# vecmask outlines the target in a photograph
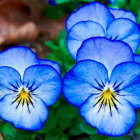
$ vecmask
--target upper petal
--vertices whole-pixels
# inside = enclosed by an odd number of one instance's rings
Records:
[[[110,80],[110,84],[113,86],[114,84],[114,88],[117,87],[116,90],[117,90],[117,94],[122,98],[127,100],[136,108],[140,108],[140,64],[133,62],[127,62],[120,64],[114,68],[114,70],[112,72]]]
[[[61,71],[59,64],[55,62],[50,60],[40,59],[39,60],[39,64],[43,64],[52,66],[53,68],[57,70],[58,73],[62,72]]]
[[[15,69],[20,73],[21,77],[22,77],[26,68],[32,65],[38,64],[38,60],[36,54],[28,48],[24,47],[15,47],[11,48],[5,51],[0,53],[0,66],[7,66],[11,67]]]
[[[72,104],[76,106],[79,106],[92,95],[96,93],[98,93],[102,90],[104,86],[108,81],[108,74],[106,69],[102,64],[92,60],[85,60],[77,63],[65,76],[63,82],[63,89],[64,95],[68,101]]]
[[[68,18],[66,22],[66,29],[69,30],[70,30],[72,26],[81,21],[86,21],[88,20],[96,22],[103,26],[103,27],[105,30],[107,26],[114,18],[112,14],[111,14],[108,8],[104,5],[98,2],[93,2],[88,4],[87,4],[84,6],[83,6],[71,14]]]
[[[119,97],[117,100],[120,101],[116,103],[116,108],[112,106],[110,109],[109,106],[105,105],[97,104],[97,96],[95,95],[93,95],[81,106],[80,111],[81,116],[85,119],[86,122],[92,126],[97,128],[99,133],[100,134],[112,136],[121,136],[126,134],[131,131],[131,130],[134,126],[136,122],[136,113],[132,106],[128,101],[120,99]]]
[[[111,8],[109,9],[111,13],[112,13],[115,18],[115,19],[120,18],[127,18],[133,21],[134,22],[136,22],[136,16],[133,14],[135,13],[133,13],[130,11],[129,11],[122,9],[115,9]]]
[[[5,67],[0,67],[0,99],[2,99],[5,95],[15,93],[13,94],[17,94],[18,92],[18,87],[19,89],[22,84],[21,77],[19,73],[14,69],[9,67],[3,66]]]
[[[81,21],[83,22],[79,22],[72,27],[69,32],[67,36],[67,46],[68,50],[70,53],[72,57],[76,59],[76,55],[78,50],[82,44],[83,41],[89,38],[94,37],[101,36],[105,36],[105,34],[104,30],[101,25],[95,22],[91,21]]]
[[[133,53],[130,47],[125,43],[121,41],[113,41],[106,38],[98,37],[96,38],[91,38],[85,41],[84,41],[82,45],[78,51],[77,56],[77,61],[83,60],[86,59],[91,59],[99,62],[105,65],[105,66],[108,70],[110,76],[111,72],[116,65],[123,62],[129,61],[133,61]]]
[[[107,29],[107,33],[106,37],[109,38],[113,40],[121,40],[129,44],[130,47],[132,48],[133,52],[136,52],[138,48],[138,46],[140,42],[140,30],[138,25],[129,19],[121,18],[119,19],[117,19],[110,23]]]
[[[61,78],[57,71],[55,69],[48,65],[34,65],[36,66],[32,66],[28,68],[27,68],[24,74],[24,79],[23,77],[24,84],[29,91],[33,94],[35,94],[45,102],[47,106],[49,106],[55,103],[59,96],[61,91]]]
[[[0,117],[5,120],[13,124],[16,128],[28,130],[32,130],[33,131],[38,130],[42,128],[44,123],[47,118],[48,114],[48,112],[47,108],[45,104],[42,100],[37,97],[36,96],[32,97],[32,104],[28,104],[27,106],[26,102],[23,106],[23,104],[19,104],[18,106],[18,102],[13,102],[15,99],[15,95],[11,94],[9,94],[2,99],[0,103]]]

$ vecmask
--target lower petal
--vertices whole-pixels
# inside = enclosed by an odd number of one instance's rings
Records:
[[[1,100],[0,105],[0,117],[5,120],[11,123],[17,128],[22,129],[29,130],[33,131],[41,129],[43,127],[44,123],[48,116],[48,111],[46,106],[42,100],[34,96],[32,102],[33,102],[33,106],[32,104],[26,105],[28,104],[19,104],[18,106],[18,102],[11,103],[14,101],[15,97],[16,96],[11,94],[6,96]]]
[[[104,87],[108,81],[108,74],[106,68],[102,64],[95,61],[89,60],[85,60],[77,63],[65,76],[63,80],[63,90],[65,98],[72,104],[75,106],[79,107],[82,103],[86,101],[89,97],[102,91]]]
[[[129,102],[125,100],[117,99],[120,101],[117,104],[116,108],[114,107],[111,108],[111,112],[110,114],[110,109],[109,107],[104,105],[100,108],[100,104],[97,104],[96,106],[97,101],[97,97],[93,95],[92,97],[91,97],[81,106],[80,111],[81,115],[85,120],[86,122],[92,126],[97,128],[99,133],[104,135],[115,136],[121,136],[127,134],[134,126],[136,122],[136,113],[135,111]]]
[[[117,89],[117,94],[122,98],[127,100],[136,108],[140,108],[140,64],[139,64],[135,62],[124,62],[126,63],[122,63],[116,66],[112,72],[110,80],[110,84],[111,84],[113,88],[114,82],[116,86],[114,86],[114,89],[117,85],[116,91]]]

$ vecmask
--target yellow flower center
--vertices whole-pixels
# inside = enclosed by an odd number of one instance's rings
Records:
[[[16,97],[16,98],[12,103],[12,104],[16,102],[18,103],[16,107],[18,107],[21,103],[23,107],[24,104],[26,104],[28,107],[30,103],[31,103],[33,107],[33,103],[32,100],[33,100],[29,91],[28,91],[23,88],[22,89]]]
[[[101,109],[102,108],[110,107],[109,108],[111,117],[112,115],[112,107],[116,107],[115,108],[118,112],[117,103],[118,102],[119,102],[116,97],[116,92],[112,90],[109,88],[105,89],[104,89],[100,95],[101,96],[98,96],[97,100],[98,100],[94,106],[96,106],[98,103],[99,107],[98,113]]]
[[[110,88],[106,89],[108,90],[103,91],[102,95],[99,97],[100,99],[99,98],[100,102],[99,103],[111,106],[114,106],[115,101],[116,102],[115,98],[116,94],[115,92],[110,90]]]

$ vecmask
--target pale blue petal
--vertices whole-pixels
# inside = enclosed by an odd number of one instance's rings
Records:
[[[125,43],[121,41],[113,41],[106,38],[98,37],[96,38],[91,38],[85,41],[84,42],[81,47],[78,51],[77,56],[77,61],[88,59],[91,59],[99,62],[105,65],[105,66],[108,70],[109,74],[110,75],[113,69],[117,64],[128,61],[133,61],[133,53],[130,47]]]
[[[89,38],[94,37],[101,36],[105,36],[105,34],[104,30],[101,25],[95,22],[91,21],[83,21],[81,22],[80,22],[74,25],[70,30],[67,36],[67,46],[68,50],[70,53],[72,57],[76,59],[76,55],[78,50],[82,44],[83,41]]]
[[[116,9],[110,8],[110,12],[112,13],[115,18],[115,19],[120,18],[127,18],[133,21],[134,22],[138,22],[136,20],[136,16],[133,14],[135,13],[133,13],[130,11],[129,11],[122,9]]]
[[[71,14],[68,18],[66,22],[66,27],[67,31],[71,29],[72,27],[72,26],[81,21],[86,21],[88,20],[93,21],[99,23],[105,30],[107,26],[114,18],[112,14],[111,14],[108,8],[104,5],[98,2],[93,2],[88,4],[87,4],[84,6],[83,6]]]
[[[138,25],[132,21],[128,19],[122,18],[114,20],[112,23],[111,22],[107,29],[107,33],[106,37],[111,39],[114,40],[121,40],[129,44],[130,47],[132,48],[133,52],[136,52],[138,48],[140,41],[140,30]]]
[[[44,123],[48,116],[48,110],[44,102],[40,99],[35,96],[34,97],[32,96],[33,100],[32,98],[33,106],[31,103],[27,108],[27,104],[21,105],[23,104],[18,104],[18,102],[11,103],[15,100],[15,95],[11,94],[6,96],[1,100],[0,105],[0,117],[5,120],[11,123],[17,128],[22,129],[29,130],[33,131],[38,130],[42,128]],[[17,104],[18,106],[17,108]]]
[[[85,60],[77,63],[65,76],[63,82],[63,90],[65,98],[72,104],[75,106],[79,106],[92,95],[98,93],[102,91],[104,86],[108,81],[108,74],[106,69],[102,64],[92,60]]]
[[[13,93],[13,94],[17,94],[18,90],[18,89],[22,84],[20,74],[14,69],[9,67],[3,66],[5,67],[0,67],[0,99],[4,97],[5,95]]]
[[[140,55],[134,54],[134,61],[138,63],[140,63]]]
[[[121,96],[120,97],[127,100],[136,108],[140,108],[140,64],[133,62],[125,62],[127,63],[118,64],[120,65],[116,66],[112,72],[110,80],[110,84],[115,87],[117,87],[116,90],[117,90],[117,94]]]
[[[24,79],[23,77],[24,84],[32,94],[35,94],[45,102],[47,106],[49,106],[55,103],[59,96],[61,91],[61,78],[57,71],[53,68],[51,66],[45,65],[34,65],[36,66],[32,66],[28,68],[27,68],[24,74]]]
[[[81,106],[80,111],[81,116],[84,118],[87,123],[94,127],[98,129],[99,134],[101,134],[111,136],[121,136],[126,134],[131,131],[131,130],[134,126],[136,122],[136,113],[132,106],[128,101],[117,98],[118,101],[120,101],[116,103],[116,108],[112,106],[111,109],[110,109],[108,105],[103,105],[102,107],[100,104],[96,104],[98,100],[97,99],[98,97],[94,95],[91,97]],[[99,107],[101,106],[101,108]]]
[[[32,65],[38,64],[38,60],[36,54],[28,48],[26,47],[15,47],[11,48],[5,51],[0,53],[0,66],[7,66],[11,67],[15,69],[20,73],[21,77],[22,77],[26,68]]]
[[[59,64],[55,62],[50,60],[40,59],[39,62],[41,64],[49,65],[56,69],[58,73],[61,73],[61,70]]]

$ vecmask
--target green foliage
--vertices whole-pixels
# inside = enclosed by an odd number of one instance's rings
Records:
[[[47,40],[45,43],[47,47],[51,50],[51,53],[45,58],[56,61],[61,65],[62,71],[62,75],[63,75],[74,65],[75,61],[75,60],[72,59],[68,52],[66,48],[66,32],[65,30],[61,32],[60,33],[58,36],[58,38],[57,38],[55,43],[51,41]]]

